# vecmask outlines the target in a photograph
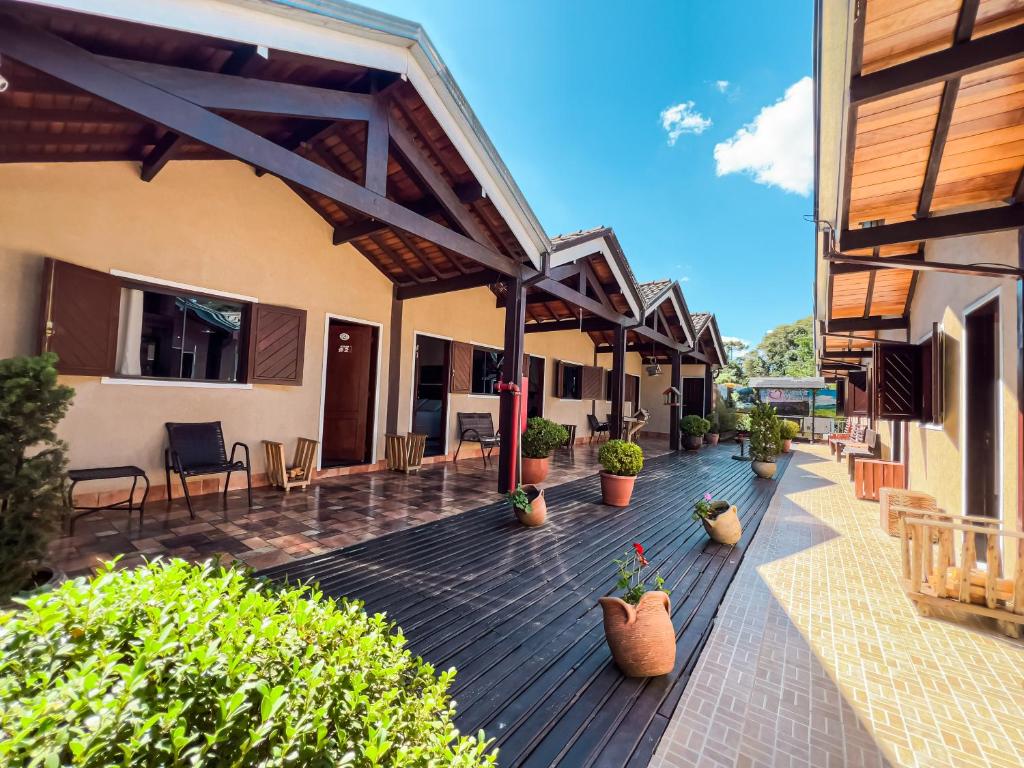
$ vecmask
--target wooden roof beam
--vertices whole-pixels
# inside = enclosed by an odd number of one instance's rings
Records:
[[[389,221],[395,226],[506,275],[520,277],[523,266],[494,250],[418,214],[266,139],[261,136],[190,101],[109,66],[103,59],[55,35],[5,14],[0,19],[0,52],[22,63],[127,109],[169,129],[224,152],[242,161],[311,190],[363,215]],[[253,81],[269,89],[266,100],[256,99],[264,108],[271,108],[273,83]]]
[[[875,317],[847,318],[831,318],[826,321],[826,330],[830,333],[849,331],[892,330],[904,330],[909,328],[909,319],[904,317]]]
[[[477,272],[462,275],[445,280],[438,280],[411,286],[398,288],[396,297],[403,300],[463,290],[490,285],[500,279],[500,275],[490,270],[482,270]]]
[[[1018,25],[995,33],[964,42],[930,54],[868,74],[852,76],[849,87],[850,103],[855,106],[900,94],[926,86],[986,69],[1024,57],[1024,25]]]
[[[1024,278],[1024,270],[1015,267],[981,264],[976,265],[941,262],[930,262],[918,258],[882,257],[869,257],[849,256],[839,253],[829,253],[824,257],[829,261],[839,261],[872,267],[872,275],[879,266],[904,268],[919,271],[933,271],[985,277],[1003,277],[1015,279]]]
[[[846,229],[841,233],[839,244],[845,250],[857,250],[879,246],[958,236],[1010,229],[1016,229],[1024,226],[1024,203],[986,209],[931,217],[910,221],[856,229]],[[842,259],[851,262],[856,260],[852,257]]]

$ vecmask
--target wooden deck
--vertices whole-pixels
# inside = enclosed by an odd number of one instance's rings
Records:
[[[506,504],[494,504],[447,519],[262,572],[268,578],[318,581],[327,594],[362,599],[370,612],[383,611],[403,628],[412,650],[440,668],[457,667],[453,691],[462,732],[482,730],[497,742],[500,766],[647,766],[710,631],[719,605],[777,484],[755,478],[748,463],[731,460],[733,445],[649,459],[637,483],[631,506],[622,510],[601,505],[598,477],[585,478],[547,489],[549,522],[539,530],[520,527]],[[611,562],[635,542],[640,542],[672,591],[672,613],[678,639],[677,665],[671,675],[648,679],[626,679],[612,662],[604,640],[599,597],[614,591],[615,572]],[[707,491],[737,503],[746,529],[736,548],[714,545],[690,518],[693,502]],[[780,458],[780,474],[789,461]]]

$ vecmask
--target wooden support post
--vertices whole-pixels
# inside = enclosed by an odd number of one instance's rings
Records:
[[[396,435],[399,431],[399,419],[398,415],[401,392],[400,382],[403,317],[404,301],[400,298],[398,286],[394,286],[392,299],[389,332],[389,351],[388,358],[389,362],[386,419],[386,433]]]
[[[674,404],[669,407],[669,437],[670,449],[676,451],[681,447],[680,431],[681,409],[681,395],[672,395]],[[682,389],[681,376],[681,364],[682,354],[674,350],[671,355],[671,386],[681,393]]]
[[[625,380],[626,330],[625,326],[619,325],[614,328],[612,355],[611,397],[611,415],[609,427],[609,431],[611,439],[621,439],[623,435],[623,427]]]
[[[501,381],[519,386],[522,384],[526,291],[520,279],[506,279],[505,284],[506,289],[504,345]],[[513,445],[519,445],[521,435],[514,436],[514,418],[519,399],[512,392],[503,392],[501,396],[499,418],[500,446],[498,477],[498,493],[506,493],[513,489],[510,477],[514,472],[518,478],[518,451],[513,452]],[[526,393],[520,393],[519,397],[525,397]]]

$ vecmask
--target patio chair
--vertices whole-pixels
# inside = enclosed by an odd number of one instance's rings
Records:
[[[285,458],[285,447],[283,443],[264,440],[263,444],[265,449],[267,478],[270,484],[289,492],[291,488],[306,488],[313,478],[318,441],[307,438],[298,438],[294,459],[291,465],[287,464]]]
[[[458,412],[457,417],[460,440],[452,462],[457,462],[459,452],[464,441],[479,443],[481,447],[481,455],[484,467],[486,468],[492,452],[500,443],[500,434],[494,430],[492,415],[488,413],[476,413]]]
[[[223,495],[226,506],[231,474],[236,471],[245,471],[247,480],[248,502],[252,506],[251,466],[248,446],[240,442],[234,442],[229,458],[226,450],[221,421],[196,423],[165,423],[169,446],[165,451],[165,467],[168,503],[172,500],[171,470],[180,477],[191,519],[195,518],[187,480],[191,477],[226,473]],[[235,460],[237,449],[242,449],[244,460]]]
[[[866,459],[880,459],[881,447],[878,433],[868,428],[865,434],[865,441],[861,443],[855,443],[851,442],[844,444],[841,451],[840,460],[847,460],[849,478],[852,482],[855,478],[856,461]]]
[[[593,414],[588,414],[587,417],[589,427],[591,431],[590,444],[592,444],[596,436],[603,434],[607,436],[610,434],[610,427],[609,420],[601,421]]]
[[[835,456],[844,442],[863,442],[866,429],[863,425],[854,424],[843,432],[830,434],[828,438],[830,453]]]
[[[902,579],[905,592],[917,605],[922,616],[930,616],[932,608],[939,607],[996,619],[1000,630],[1011,638],[1020,638],[1024,615],[1024,557],[1017,556],[1012,573],[1002,574],[1002,552],[1014,551],[1019,554],[1024,533],[1004,529],[1000,520],[985,517],[948,515],[904,508],[898,508],[901,545]],[[977,562],[979,545],[985,549],[984,565]],[[960,539],[960,553],[958,559],[955,542]]]

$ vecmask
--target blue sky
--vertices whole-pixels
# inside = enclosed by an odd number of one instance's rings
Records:
[[[369,6],[420,22],[425,27],[547,232],[553,234],[600,225],[612,225],[640,280],[679,278],[692,311],[714,311],[723,334],[756,342],[771,327],[810,314],[813,252],[811,225],[802,218],[810,212],[810,81],[788,90],[811,73],[811,2],[750,0],[740,4],[678,0],[658,3],[552,0],[363,0]],[[679,133],[670,146],[672,128]]]

